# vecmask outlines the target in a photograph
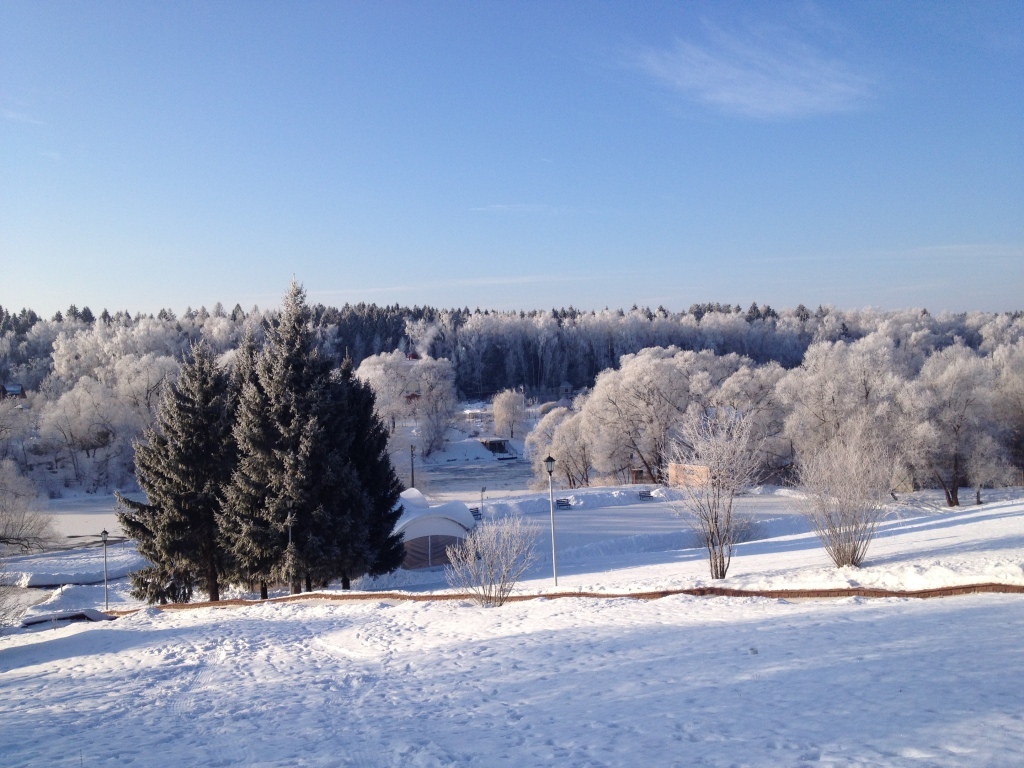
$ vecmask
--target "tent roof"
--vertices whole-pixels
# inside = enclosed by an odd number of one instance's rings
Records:
[[[475,526],[475,521],[466,504],[459,501],[452,501],[432,506],[419,490],[413,489],[405,490],[401,495],[400,503],[404,506],[404,511],[395,528],[396,533],[403,532],[413,521],[418,521],[417,529],[423,526],[429,526],[432,521],[436,522],[441,529],[446,528],[445,521],[452,521],[468,532]]]

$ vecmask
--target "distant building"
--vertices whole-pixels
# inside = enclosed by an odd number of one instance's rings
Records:
[[[9,383],[4,385],[3,392],[5,398],[16,398],[25,399],[26,395],[22,384]]]
[[[709,468],[705,465],[677,463],[673,462],[668,464],[668,482],[670,487],[696,487],[707,483],[709,476]]]

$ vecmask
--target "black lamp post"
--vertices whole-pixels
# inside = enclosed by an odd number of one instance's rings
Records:
[[[543,462],[549,476],[549,501],[552,549],[552,561],[554,584],[557,587],[557,571],[556,548],[553,492],[553,472],[556,460],[549,455]]]
[[[292,539],[293,513],[292,511],[294,500],[290,498],[286,500],[286,506],[288,510],[286,521],[288,528],[288,548],[289,578],[290,578],[289,591],[295,593],[294,553]]]
[[[104,562],[104,590],[105,610],[109,610],[108,589],[107,566],[107,553],[108,531],[104,528],[100,535],[101,540],[103,544]]]

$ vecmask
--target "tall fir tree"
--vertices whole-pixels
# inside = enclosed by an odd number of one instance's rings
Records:
[[[391,533],[398,515],[393,509],[401,489],[386,452],[386,432],[373,412],[372,394],[355,383],[350,370],[339,374],[317,350],[303,289],[293,282],[277,324],[268,330],[267,341],[241,390],[234,432],[239,447],[239,462],[225,496],[222,526],[240,572],[252,580],[290,582],[292,593],[300,591],[303,577],[308,587],[341,576],[346,587],[351,578],[369,572],[387,572],[402,562],[394,554],[401,541]]]
[[[343,586],[348,587],[348,574],[377,576],[394,571],[400,566],[404,557],[403,537],[393,532],[403,510],[398,504],[403,487],[397,476],[388,451],[388,429],[376,413],[374,393],[368,384],[354,377],[351,359],[346,359],[337,375],[349,394],[349,428],[358,441],[358,447],[352,454],[352,463],[367,497],[366,524],[366,559],[360,563],[343,563],[342,572]]]
[[[189,602],[195,585],[207,592],[211,601],[219,600],[221,579],[230,567],[219,529],[220,492],[230,478],[234,462],[234,448],[227,397],[227,376],[218,367],[212,351],[203,341],[193,345],[176,382],[164,390],[157,413],[156,427],[145,432],[143,440],[135,445],[136,475],[149,503],[134,501],[118,494],[120,523],[125,533],[137,541],[139,551],[153,564],[132,575],[133,594],[150,602]]]
[[[279,531],[274,529],[274,521],[281,516],[268,507],[270,492],[267,480],[273,464],[274,438],[267,408],[267,396],[262,387],[257,370],[259,355],[252,333],[247,332],[237,352],[232,375],[231,400],[233,420],[233,434],[237,447],[237,462],[229,482],[224,491],[224,503],[221,511],[220,524],[226,547],[231,554],[238,578],[250,582],[258,582],[262,599],[268,598],[267,583],[272,577],[271,571],[279,558]]]

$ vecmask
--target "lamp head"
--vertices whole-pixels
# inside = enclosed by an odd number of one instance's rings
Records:
[[[556,461],[554,458],[549,455],[543,462],[547,471],[550,477],[553,473],[553,472]]]
[[[108,531],[105,529],[103,529],[100,535],[101,541],[105,543],[108,539]]]

